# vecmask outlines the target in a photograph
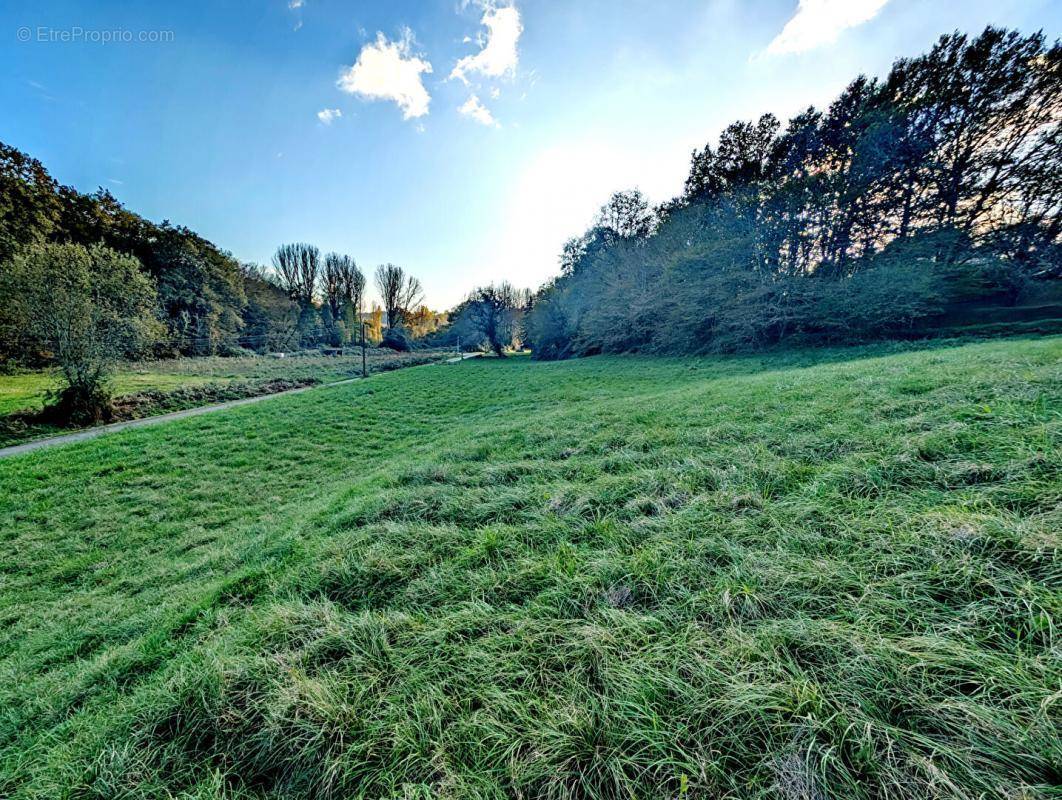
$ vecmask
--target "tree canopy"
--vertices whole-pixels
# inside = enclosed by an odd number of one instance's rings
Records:
[[[1045,281],[1062,277],[1062,49],[1039,33],[1030,36],[990,27],[978,36],[947,34],[926,55],[897,61],[884,80],[858,76],[825,111],[809,108],[783,125],[771,114],[729,125],[715,142],[694,151],[682,195],[652,210],[637,191],[614,194],[586,233],[569,241],[560,257],[561,275],[540,290],[525,326],[538,358],[631,350],[678,352],[759,347],[787,339],[840,340],[909,335],[954,308],[977,302],[1012,302]]]

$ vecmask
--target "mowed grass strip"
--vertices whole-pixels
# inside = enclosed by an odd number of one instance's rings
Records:
[[[0,462],[0,525],[5,544],[0,593],[0,795],[104,797],[1048,797],[1061,780],[1058,532],[1062,526],[1062,338],[906,350],[894,347],[728,359],[597,358],[558,364],[495,360],[407,370],[353,384]]]

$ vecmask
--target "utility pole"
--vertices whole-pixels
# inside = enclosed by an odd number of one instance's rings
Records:
[[[368,378],[366,355],[366,327],[367,323],[363,320],[361,323],[361,341],[362,363],[363,378]]]

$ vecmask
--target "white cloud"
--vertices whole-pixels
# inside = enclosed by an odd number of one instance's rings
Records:
[[[866,23],[877,15],[889,0],[800,0],[795,14],[786,24],[781,32],[768,46],[765,51],[769,56],[804,52],[835,41],[842,31]]]
[[[467,116],[476,121],[484,125],[494,127],[500,127],[498,122],[494,118],[490,110],[482,104],[477,95],[473,94],[469,98],[458,110],[462,115]]]
[[[497,7],[491,3],[483,3],[484,13],[480,23],[487,28],[486,37],[480,39],[481,49],[479,53],[461,58],[453,68],[449,78],[458,78],[467,84],[469,75],[477,73],[489,78],[496,78],[515,74],[518,61],[518,42],[523,29],[519,12],[514,5]]]
[[[334,120],[342,117],[342,113],[340,109],[331,109],[325,108],[318,112],[316,116],[321,123],[327,126],[331,124]]]
[[[363,47],[355,64],[343,71],[337,83],[341,90],[369,100],[392,100],[401,108],[405,119],[417,118],[428,114],[430,96],[423,84],[421,73],[432,73],[432,67],[429,62],[412,53],[412,32],[406,29],[401,39],[391,42],[382,33],[378,33],[376,41]]]
[[[288,9],[296,13],[298,17],[293,28],[294,32],[300,30],[303,26],[303,21],[301,15],[301,11],[305,5],[305,0],[289,0],[288,5]]]

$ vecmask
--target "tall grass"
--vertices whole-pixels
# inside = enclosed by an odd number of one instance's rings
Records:
[[[488,361],[404,371],[357,384],[0,463],[0,517],[6,548],[0,604],[0,793],[17,797],[892,798],[1048,798],[1060,783],[1059,534],[1062,518],[1062,338],[907,351],[881,348],[723,360],[596,359],[560,364]]]

